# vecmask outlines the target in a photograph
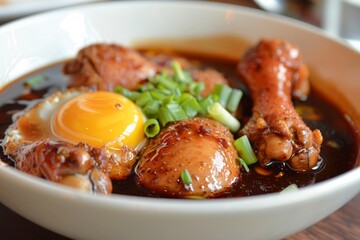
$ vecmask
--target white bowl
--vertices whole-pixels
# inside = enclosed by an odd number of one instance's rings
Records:
[[[5,0],[6,3],[0,4],[0,21],[8,21],[19,17],[28,15],[52,9],[73,5],[92,2],[96,0]]]
[[[0,167],[0,198],[1,202],[23,216],[44,227],[68,237],[79,239],[173,239],[278,239],[299,231],[324,218],[345,204],[360,191],[360,167],[339,176],[289,194],[270,194],[253,197],[199,201],[176,200],[114,195],[110,196],[90,195],[33,177],[11,168]],[[288,19],[264,14],[257,11],[230,5],[199,2],[113,2],[88,6],[77,7],[38,15],[11,23],[0,28],[0,85],[4,85],[25,74],[39,68],[74,56],[82,46],[98,41],[109,42],[116,42],[128,45],[142,39],[172,37],[204,37],[227,34],[233,35],[253,44],[263,37],[281,37],[300,46],[305,61],[310,67],[323,81],[315,84],[324,84],[336,87],[341,98],[355,124],[359,127],[360,97],[360,83],[357,79],[360,75],[360,54],[349,48],[338,40],[327,37],[317,29],[299,23]],[[227,47],[239,56],[243,53],[238,51],[238,46]],[[218,45],[218,50],[224,49],[223,45]]]

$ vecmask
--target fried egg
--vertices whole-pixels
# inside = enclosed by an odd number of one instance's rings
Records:
[[[16,119],[16,126],[7,131],[7,141],[11,141],[27,143],[49,138],[49,139],[65,141],[75,144],[84,142],[94,147],[105,147],[111,153],[116,153],[121,154],[121,148],[125,145],[135,149],[145,138],[144,129],[145,118],[141,111],[133,102],[122,95],[110,92],[100,91],[77,90],[73,89],[62,92],[56,92],[49,97],[27,110]]]

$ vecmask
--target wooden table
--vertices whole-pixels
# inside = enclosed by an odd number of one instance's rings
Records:
[[[286,240],[320,240],[324,239],[329,240],[338,240],[342,239],[349,240],[356,240],[360,239],[360,194],[355,197],[355,198],[342,208],[330,216],[307,229],[294,235],[287,237]],[[35,240],[49,239],[54,240],[64,240],[68,239],[45,229],[27,220],[13,212],[0,203],[0,239],[12,239]],[[233,3],[256,8],[256,6],[252,1],[246,0],[222,0],[221,2]]]

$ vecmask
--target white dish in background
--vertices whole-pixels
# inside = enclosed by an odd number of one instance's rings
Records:
[[[71,238],[78,239],[170,239],[174,240],[193,239],[280,239],[303,229],[324,218],[342,206],[360,192],[360,168],[358,167],[342,175],[288,194],[270,194],[243,198],[221,199],[206,201],[193,201],[177,199],[161,199],[116,195],[109,196],[91,195],[55,184],[29,175],[10,168],[0,167],[0,201],[19,214],[44,227]],[[71,8],[33,16],[0,27],[0,87],[27,73],[56,62],[73,57],[80,48],[93,42],[113,42],[130,45],[135,41],[151,38],[176,37],[182,38],[193,37],[206,37],[220,35],[233,35],[253,44],[263,37],[270,38],[279,37],[296,44],[300,47],[304,60],[310,67],[310,69],[325,81],[313,84],[335,85],[343,98],[342,102],[349,102],[351,106],[348,113],[353,119],[356,126],[360,126],[360,83],[357,78],[360,74],[360,54],[336,39],[327,37],[317,29],[286,18],[273,16],[254,10],[226,4],[195,2],[112,2]],[[233,51],[239,57],[243,52]],[[231,52],[233,46],[227,46]]]
[[[0,5],[0,20],[7,20],[16,18],[35,13],[52,9],[73,5],[94,2],[100,0],[5,0],[0,2],[5,2]]]

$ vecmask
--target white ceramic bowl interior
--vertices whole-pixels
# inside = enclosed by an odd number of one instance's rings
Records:
[[[313,85],[335,87],[342,106],[348,108],[348,114],[359,127],[360,97],[360,83],[357,79],[360,75],[360,54],[348,47],[338,40],[326,36],[319,30],[285,18],[273,16],[253,10],[230,5],[199,2],[111,2],[56,11],[27,18],[8,24],[0,28],[0,86],[7,84],[29,72],[56,62],[73,57],[80,48],[93,42],[115,42],[130,46],[136,41],[152,38],[193,38],[210,39],[215,36],[224,35],[232,35],[254,45],[262,37],[270,38],[279,37],[296,44],[300,47],[305,61],[310,67],[311,72],[323,79]],[[199,201],[164,199],[114,195],[110,196],[90,195],[33,177],[11,168],[0,167],[0,202],[32,221],[56,232],[75,239],[213,239],[278,239],[301,230],[324,218],[345,204],[360,191],[360,167],[339,176],[289,194],[270,194],[253,197]],[[243,53],[237,49],[244,49],[232,43],[228,46],[216,46],[220,49],[228,49],[240,57]]]

